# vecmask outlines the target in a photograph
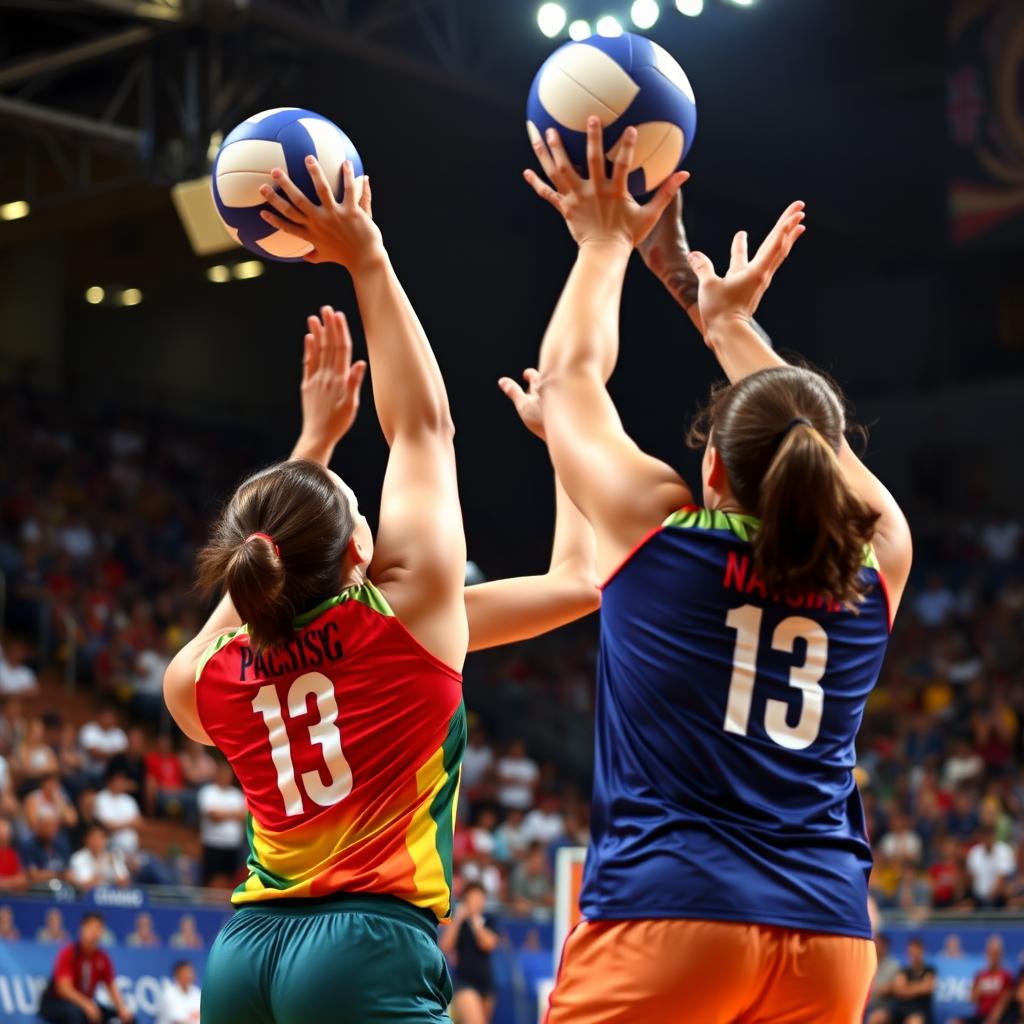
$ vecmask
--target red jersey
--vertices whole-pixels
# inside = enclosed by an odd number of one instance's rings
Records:
[[[146,775],[153,780],[158,787],[169,790],[175,790],[184,788],[185,784],[184,772],[179,758],[173,754],[154,753],[146,754],[145,761]]]
[[[1005,992],[1012,988],[1014,979],[1010,972],[1003,968],[993,969],[985,968],[976,974],[974,980],[974,989],[976,1001],[976,1014],[980,1017],[986,1017],[990,1014]]]
[[[249,877],[233,894],[236,903],[352,892],[394,895],[445,918],[450,909],[454,816],[466,730],[460,675],[423,649],[395,617],[381,593],[370,583],[350,589],[296,620],[293,640],[256,655],[244,626],[215,640],[197,668],[197,705],[202,726],[230,763],[242,787],[249,809]]]
[[[70,981],[77,992],[91,999],[100,982],[112,988],[114,981],[114,972],[111,958],[101,949],[97,949],[90,953],[85,953],[77,942],[63,948],[58,955],[53,970],[53,981],[62,980]]]
[[[23,869],[18,853],[12,847],[4,847],[0,849],[0,878],[10,878],[20,874]]]

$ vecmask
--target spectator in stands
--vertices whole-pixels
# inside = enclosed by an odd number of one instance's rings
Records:
[[[110,845],[125,854],[135,854],[139,848],[138,829],[141,823],[141,813],[138,803],[129,791],[130,782],[127,775],[121,770],[115,770],[109,775],[105,788],[96,794],[95,815],[98,820],[110,834]]]
[[[63,915],[60,909],[56,907],[50,907],[45,913],[43,926],[37,930],[35,938],[36,942],[44,944],[61,944],[69,941],[70,936],[65,928]]]
[[[525,859],[513,868],[509,881],[509,900],[519,912],[528,913],[538,909],[550,909],[553,905],[553,886],[550,870],[544,848],[537,842],[530,847]]]
[[[893,982],[891,1003],[887,1009],[876,1011],[867,1024],[933,1024],[933,1008],[936,973],[934,968],[925,962],[923,941],[918,938],[912,938],[907,945],[908,963],[898,973]]]
[[[160,946],[160,939],[154,928],[152,916],[147,912],[141,912],[136,916],[134,930],[126,937],[126,945],[135,948],[155,948]]]
[[[146,774],[145,789],[147,806],[151,813],[183,818],[191,822],[195,815],[195,794],[187,788],[180,757],[174,751],[170,734],[162,733],[157,737],[155,749],[146,755],[145,762]]]
[[[980,820],[976,800],[976,795],[969,787],[959,787],[954,794],[952,807],[947,816],[947,828],[950,835],[968,842],[975,834],[979,826]]]
[[[493,751],[487,741],[485,733],[478,721],[474,720],[469,730],[467,744],[463,762],[462,777],[462,783],[468,792],[475,791],[483,782],[493,767],[494,761]]]
[[[565,831],[565,824],[561,809],[561,801],[557,795],[547,793],[539,800],[539,805],[528,812],[523,823],[524,830],[529,841],[538,843],[547,847],[563,836]]]
[[[496,772],[498,785],[497,798],[503,808],[527,811],[534,805],[536,788],[540,775],[539,767],[536,762],[527,756],[525,743],[519,739],[509,744],[505,755],[497,761]]]
[[[217,773],[217,763],[211,754],[208,748],[201,744],[190,740],[186,744],[180,758],[182,767],[187,785],[197,792],[203,786],[213,781]]]
[[[239,868],[247,814],[244,796],[235,784],[235,779],[230,766],[226,761],[218,760],[215,780],[201,788],[198,795],[198,808],[200,816],[200,838],[202,845],[202,884],[232,887]]]
[[[960,841],[953,836],[948,836],[942,842],[940,855],[928,870],[932,891],[932,905],[939,910],[957,906],[963,903],[968,894],[968,883]]]
[[[954,789],[976,780],[985,772],[985,763],[983,759],[973,747],[970,740],[961,736],[953,739],[950,744],[950,751],[944,763],[943,774],[943,785],[948,789]],[[972,793],[968,790],[960,790],[957,810],[961,812],[973,809]]]
[[[10,695],[33,696],[39,692],[36,673],[27,662],[31,652],[30,646],[19,638],[9,636],[0,649],[0,694]]]
[[[49,883],[55,881],[64,881],[68,868],[70,852],[67,842],[61,833],[58,822],[52,819],[43,819],[22,846],[21,856],[31,883]]]
[[[57,821],[61,829],[73,829],[78,821],[77,812],[62,787],[58,775],[55,773],[41,778],[39,788],[28,794],[24,801],[24,817],[29,828],[34,831],[42,819],[51,818]]]
[[[145,761],[148,744],[144,730],[136,726],[127,731],[127,747],[112,757],[108,763],[105,775],[106,779],[119,772],[126,776],[127,790],[136,800],[140,806],[145,803],[146,767]]]
[[[83,726],[79,735],[79,745],[86,756],[85,767],[97,783],[102,779],[108,763],[115,755],[125,750],[127,746],[127,736],[119,726],[116,706],[106,703],[101,709],[96,719]]]
[[[172,969],[172,980],[164,987],[159,1000],[155,1024],[200,1024],[200,990],[196,982],[195,970],[190,961],[183,960],[177,962]]]
[[[889,832],[883,837],[879,848],[882,855],[902,864],[918,864],[922,857],[922,844],[919,835],[911,828],[907,816],[901,813],[892,814]]]
[[[986,945],[986,966],[976,973],[973,980],[971,992],[971,1000],[975,1005],[975,1014],[968,1018],[955,1020],[949,1024],[1002,1024],[1003,1017],[1012,1002],[1015,984],[1013,975],[1007,970],[1003,963],[1004,948],[1002,939],[997,935],[989,936]]]
[[[440,948],[454,965],[454,996],[452,1008],[459,1024],[489,1024],[495,1008],[495,991],[491,961],[493,952],[501,942],[493,921],[486,912],[486,895],[482,886],[471,882],[464,887],[459,905],[449,925],[443,928],[439,940]]]
[[[877,969],[870,989],[865,1018],[868,1024],[879,1024],[890,1020],[889,1013],[892,1001],[894,980],[901,970],[900,962],[891,954],[889,940],[882,932],[875,936],[877,959]]]
[[[17,851],[12,844],[12,830],[10,822],[4,818],[0,818],[0,892],[8,893],[22,891],[27,887],[28,877]]]
[[[68,879],[80,892],[85,892],[101,885],[125,886],[130,882],[130,875],[122,852],[116,848],[109,842],[106,830],[101,825],[93,825],[86,834],[83,848],[75,852],[71,857],[69,866]]]
[[[941,574],[934,572],[929,575],[926,587],[913,596],[912,605],[915,614],[919,622],[926,627],[937,629],[944,626],[956,608],[956,598],[952,591],[945,583]]]
[[[72,796],[77,795],[88,783],[85,766],[85,757],[78,744],[78,735],[73,722],[60,722],[54,749],[58,759],[59,771],[62,780]],[[44,722],[48,716],[44,715]]]
[[[171,948],[180,949],[201,949],[204,944],[203,939],[197,928],[194,916],[185,913],[180,919],[177,931],[172,934],[168,944]]]
[[[13,912],[11,906],[4,905],[0,907],[0,940],[7,942],[18,942],[21,938],[20,932],[15,925]]]
[[[976,906],[984,908],[999,907],[1005,905],[1011,880],[1016,870],[1016,860],[1013,849],[1009,844],[996,839],[994,827],[984,824],[980,830],[980,839],[968,852],[966,860],[967,873],[970,880],[970,896]]]
[[[139,717],[153,723],[159,722],[164,712],[163,689],[163,678],[171,660],[171,655],[167,648],[166,635],[158,630],[153,637],[154,642],[140,651],[135,660],[134,669],[131,675],[132,701],[132,711]]]
[[[12,789],[12,783],[9,764],[6,758],[0,753],[0,815],[8,817],[14,817],[19,812],[19,805]]]
[[[506,812],[505,819],[496,830],[497,848],[504,853],[504,860],[517,860],[524,856],[529,847],[530,843],[525,830],[525,814],[523,810],[516,808],[511,808]]]
[[[41,718],[36,717],[29,720],[25,735],[15,752],[13,760],[13,769],[20,780],[19,791],[23,796],[38,786],[45,777],[59,774],[59,764],[55,753],[45,741],[43,723]]]
[[[58,954],[50,981],[41,999],[40,1016],[50,1024],[98,1024],[117,1021],[121,1024],[131,1024],[135,1017],[125,1003],[116,985],[113,964],[108,954],[100,948],[105,928],[102,916],[96,913],[87,913],[82,918],[77,942],[67,946]],[[104,984],[114,1009],[98,1003],[94,998],[95,990],[100,984]]]

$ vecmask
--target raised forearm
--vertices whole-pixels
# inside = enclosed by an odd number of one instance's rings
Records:
[[[754,373],[768,368],[786,365],[784,360],[774,350],[766,340],[765,336],[749,318],[733,317],[713,323],[709,326],[705,339],[730,382],[734,383]]]
[[[593,528],[569,497],[557,475],[555,481],[555,506],[556,510],[555,527],[549,573],[564,572],[573,574],[588,583],[596,580],[596,540]]]
[[[315,462],[327,468],[333,455],[335,445],[321,439],[307,436],[304,431],[300,436],[289,458],[292,460],[303,459]]]
[[[386,254],[382,253],[368,264],[352,272],[366,335],[370,364],[373,374],[373,395],[380,424],[389,445],[399,433],[418,433],[426,429],[450,428],[450,413],[446,391],[441,373],[426,335]]]
[[[586,370],[596,371],[605,382],[610,377],[618,357],[618,325],[622,288],[631,250],[619,243],[595,243],[581,247],[542,343],[539,367],[543,383],[566,374]]]

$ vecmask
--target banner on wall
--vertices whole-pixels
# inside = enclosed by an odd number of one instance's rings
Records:
[[[41,995],[47,984],[59,947],[28,942],[5,942],[0,945],[0,1020],[14,1024],[39,1024],[37,1013]],[[128,1007],[136,1013],[139,1024],[154,1024],[164,987],[169,984],[173,964],[182,959],[190,959],[201,978],[206,954],[200,951],[189,957],[178,949],[121,949],[108,950],[114,962],[117,986]]]
[[[952,153],[950,204],[953,241],[960,244],[975,243],[994,248],[1024,245],[1024,42],[1024,7],[1019,0],[955,0],[951,9],[948,90],[948,119]]]

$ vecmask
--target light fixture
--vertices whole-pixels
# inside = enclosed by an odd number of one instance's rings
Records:
[[[654,26],[660,16],[660,7],[656,0],[634,0],[631,10],[631,18],[635,26],[641,29],[648,29]]]
[[[690,17],[697,17],[703,12],[704,6],[704,0],[676,0],[676,7],[679,12]]]
[[[617,18],[611,15],[605,15],[598,19],[596,26],[597,33],[604,37],[612,38],[621,36],[624,33],[621,25]]]
[[[235,265],[233,269],[233,275],[236,280],[246,280],[260,277],[264,272],[264,264],[258,260],[250,260],[241,262]]]
[[[207,155],[207,161],[212,165],[215,159],[223,141],[224,135],[222,131],[218,130],[212,133],[208,144]]]
[[[571,39],[578,42],[590,38],[592,34],[592,30],[589,22],[583,19],[576,19],[569,26],[569,34]]]
[[[729,2],[735,5],[740,6],[748,7],[754,4],[755,0],[729,0]]]
[[[215,265],[208,268],[206,272],[207,280],[212,283],[228,283],[231,279],[231,271],[229,267],[225,265]]]
[[[549,2],[541,5],[537,13],[537,21],[540,31],[548,38],[555,38],[564,29],[567,19],[567,12],[560,3]]]
[[[12,221],[24,218],[28,216],[30,212],[30,205],[27,201],[21,200],[16,200],[0,205],[0,220],[7,221]]]
[[[121,291],[116,298],[117,304],[127,307],[139,305],[143,299],[143,294],[141,290],[137,288],[128,288]]]
[[[106,294],[104,288],[95,285],[87,288],[84,295],[86,302],[92,305],[99,305],[104,301]]]

